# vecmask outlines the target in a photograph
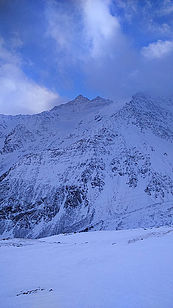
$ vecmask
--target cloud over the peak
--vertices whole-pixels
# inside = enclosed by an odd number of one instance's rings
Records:
[[[118,19],[110,14],[110,8],[111,0],[72,0],[68,6],[66,2],[60,4],[60,3],[54,0],[49,0],[45,12],[48,25],[46,35],[55,40],[57,51],[63,53],[62,57],[68,53],[71,55],[71,61],[80,60],[84,61],[88,57],[96,57],[102,55],[106,45],[108,45],[120,35],[120,27]]]
[[[171,28],[171,24],[167,24],[165,21],[157,24],[155,15],[159,16],[160,12],[168,7],[166,1],[160,6],[156,6],[154,13],[152,13],[154,6],[153,1],[144,1],[142,5],[139,0],[128,0],[126,3],[120,0],[116,1],[110,0],[73,0],[69,3],[50,0],[46,10],[46,14],[48,25],[47,34],[54,40],[57,50],[57,65],[66,71],[69,66],[81,73],[86,87],[94,90],[103,95],[108,96],[113,98],[128,97],[136,91],[142,91],[148,89],[155,92],[157,83],[158,94],[164,94],[165,90],[165,83],[168,83],[167,89],[171,92],[170,75],[172,71],[167,62],[162,63],[162,61],[167,55],[171,55],[173,44],[171,39],[163,39],[163,36],[170,34]],[[124,30],[125,25],[133,28],[134,19],[138,21],[138,27],[143,21],[143,26],[138,35],[146,34],[148,42],[148,33],[151,32],[152,42],[146,44],[144,39],[139,43]],[[156,58],[161,60],[158,64],[152,62]],[[159,30],[157,38],[155,29]],[[160,73],[156,74],[160,67]],[[166,78],[166,69],[168,74]],[[153,84],[153,77],[155,81]],[[156,38],[154,42],[153,38]],[[144,61],[150,59],[150,61]]]

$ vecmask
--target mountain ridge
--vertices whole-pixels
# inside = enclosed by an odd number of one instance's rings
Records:
[[[137,93],[132,99],[121,107],[112,101],[98,97],[90,100],[80,95],[75,99],[66,104],[55,107],[49,111],[34,115],[0,117],[0,194],[0,232],[2,236],[21,237],[39,237],[66,232],[107,229],[119,229],[168,225],[173,224],[173,170],[172,159],[173,149],[172,145],[173,137],[173,115],[171,111],[163,106],[154,98]]]

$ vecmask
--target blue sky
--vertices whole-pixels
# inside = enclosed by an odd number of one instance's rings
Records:
[[[90,98],[98,95],[110,98],[114,100],[128,99],[133,94],[139,91],[145,91],[155,95],[173,96],[173,0],[60,0],[0,0],[0,113],[10,114],[25,113],[33,113],[48,109],[67,100],[71,99],[81,93]]]

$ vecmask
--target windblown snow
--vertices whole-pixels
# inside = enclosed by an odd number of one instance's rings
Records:
[[[10,116],[0,115],[0,233],[2,237],[39,238],[61,233],[89,230],[112,230],[169,225],[173,223],[173,114],[173,100],[154,98],[141,94],[137,94],[122,107],[115,102],[98,97],[92,100],[80,96],[66,104],[56,107],[49,111],[34,115],[26,115]]]

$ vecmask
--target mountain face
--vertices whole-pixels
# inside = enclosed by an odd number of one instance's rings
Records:
[[[173,100],[156,99],[142,94],[138,94],[122,107],[111,101],[98,97],[92,100],[80,96],[66,104],[55,107],[50,111],[34,115],[26,115],[10,116],[0,115],[0,232],[2,236],[35,238],[66,232],[93,230],[123,229],[127,228],[148,227],[173,224]]]

